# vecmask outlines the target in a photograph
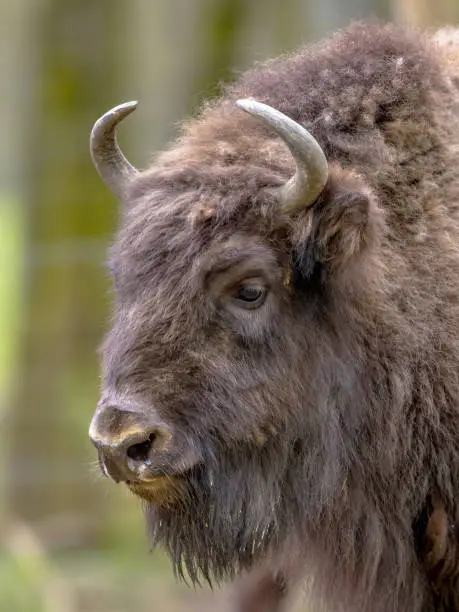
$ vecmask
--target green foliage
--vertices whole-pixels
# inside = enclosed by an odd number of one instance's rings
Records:
[[[0,416],[2,399],[4,398],[17,366],[17,353],[18,349],[21,301],[22,276],[23,268],[24,238],[22,231],[24,222],[23,215],[23,209],[18,202],[11,198],[0,198],[0,339]]]

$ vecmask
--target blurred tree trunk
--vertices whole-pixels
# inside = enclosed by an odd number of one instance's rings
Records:
[[[438,26],[457,23],[459,22],[459,2],[456,0],[392,0],[394,18],[398,21],[420,27],[431,26]]]
[[[352,20],[356,20],[375,16],[386,19],[390,18],[391,8],[391,0],[348,0],[345,2],[339,2],[336,0],[323,0],[311,4],[314,8],[316,30],[320,35],[346,25]]]
[[[90,416],[97,400],[97,373],[96,348],[101,335],[107,307],[100,289],[107,286],[102,265],[108,228],[112,228],[117,206],[108,191],[98,178],[89,161],[88,138],[92,122],[111,102],[116,70],[114,53],[115,5],[113,0],[42,0],[39,14],[33,24],[37,36],[30,54],[36,69],[35,82],[42,84],[35,94],[34,129],[27,132],[27,159],[34,164],[28,176],[27,237],[24,313],[22,324],[20,373],[11,412],[11,428],[9,474],[9,497],[12,514],[32,522],[54,527],[45,534],[53,539],[58,530],[56,516],[73,514],[77,517],[94,514],[94,491],[90,485],[87,431]]]

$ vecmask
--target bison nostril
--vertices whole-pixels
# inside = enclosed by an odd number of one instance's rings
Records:
[[[149,455],[155,438],[155,434],[151,434],[148,439],[140,443],[135,444],[130,446],[127,450],[127,454],[129,458],[137,462],[149,463]]]

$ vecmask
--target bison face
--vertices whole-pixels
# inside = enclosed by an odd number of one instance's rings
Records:
[[[297,177],[282,187],[278,172],[267,173],[260,165],[234,161],[230,166],[189,164],[161,165],[139,176],[117,150],[113,132],[115,114],[110,115],[111,127],[99,126],[116,155],[107,170],[107,146],[102,147],[104,166],[98,170],[117,193],[130,202],[110,257],[116,293],[113,326],[103,346],[103,394],[89,430],[105,473],[125,484],[145,501],[153,539],[167,547],[180,569],[184,563],[191,577],[220,578],[248,565],[280,541],[285,525],[300,525],[306,516],[317,517],[324,499],[343,484],[343,409],[360,380],[358,350],[362,315],[350,316],[356,301],[374,300],[374,287],[365,271],[373,266],[354,264],[381,228],[380,214],[367,189],[355,175],[333,168],[320,179],[322,159],[317,163],[309,183],[302,167],[298,132],[292,142],[281,134],[297,161]],[[293,501],[298,478],[312,490],[307,509]],[[306,184],[314,193],[314,206],[297,207]],[[346,431],[353,432],[359,427],[357,417],[346,422]],[[119,174],[130,177],[129,187],[116,181]],[[92,153],[97,157],[98,135]]]
[[[285,336],[284,327],[295,326],[295,314],[292,307],[290,269],[282,263],[282,255],[255,235],[236,234],[204,244],[192,223],[184,222],[181,237],[173,247],[177,235],[165,234],[164,243],[155,222],[139,224],[143,203],[129,209],[125,225],[111,254],[117,294],[113,326],[103,346],[104,392],[91,426],[91,436],[99,450],[102,466],[115,480],[127,482],[133,491],[147,500],[160,503],[183,491],[183,483],[196,468],[218,458],[225,448],[239,449],[245,446],[256,454],[285,422],[292,409],[292,384],[303,397],[312,380],[297,381],[293,374],[302,360],[298,345]],[[158,225],[165,220],[157,204]],[[189,248],[199,251],[192,256]]]

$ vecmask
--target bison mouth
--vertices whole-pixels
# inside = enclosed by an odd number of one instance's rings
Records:
[[[187,484],[189,475],[193,468],[179,473],[171,474],[165,474],[146,480],[138,481],[140,480],[127,481],[126,484],[128,488],[134,495],[151,504],[162,505],[170,505],[176,502],[186,494]]]
[[[151,504],[169,505],[185,495],[187,488],[187,484],[195,471],[202,469],[202,458],[196,447],[185,443],[179,439],[172,447],[168,445],[163,447],[158,451],[154,445],[154,439],[151,435],[147,440],[130,446],[122,457],[118,462],[114,467],[110,456],[104,460],[99,456],[102,471],[117,482],[123,482],[134,495]]]
[[[133,494],[150,504],[170,507],[179,501],[183,501],[189,496],[191,483],[196,481],[196,477],[206,471],[204,463],[200,456],[195,452],[188,450],[183,452],[180,460],[168,461],[167,459],[161,464],[154,466],[150,460],[146,459],[141,467],[137,469],[137,477],[124,481],[128,488]]]

